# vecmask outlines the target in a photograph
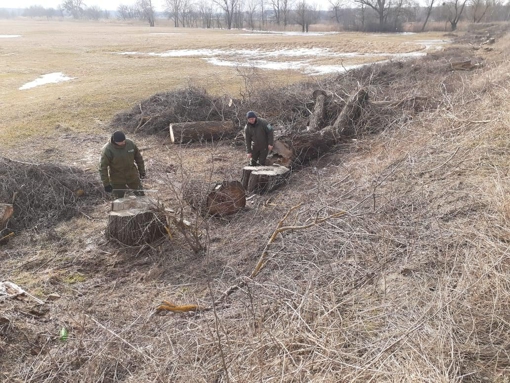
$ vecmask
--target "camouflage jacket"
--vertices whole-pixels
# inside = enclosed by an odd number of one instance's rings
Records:
[[[145,174],[144,160],[139,150],[134,142],[126,138],[125,142],[126,142],[125,146],[119,146],[111,142],[105,145],[102,149],[99,171],[103,185],[118,184],[125,184],[135,181],[139,178],[139,174]]]

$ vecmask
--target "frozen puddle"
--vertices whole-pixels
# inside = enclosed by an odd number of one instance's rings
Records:
[[[250,31],[244,30],[250,33],[244,33],[239,35],[246,36],[274,35],[283,36],[324,36],[337,34],[340,32],[295,32],[273,31],[255,31],[257,30]]]
[[[16,38],[21,37],[21,35],[0,35],[0,38]]]
[[[298,70],[311,75],[319,75],[342,72],[363,66],[392,59],[402,59],[418,57],[427,55],[425,51],[433,47],[440,49],[440,44],[448,43],[448,41],[432,40],[428,41],[424,40],[414,42],[421,45],[425,48],[418,51],[403,53],[384,53],[380,52],[366,53],[351,52],[339,53],[327,48],[286,48],[275,51],[265,51],[258,49],[225,50],[219,49],[173,50],[159,53],[153,52],[148,53],[136,52],[121,52],[120,55],[135,55],[159,57],[200,57],[212,65],[238,67],[250,67],[274,70]],[[363,58],[365,62],[367,58],[372,60],[363,64],[351,65],[344,65],[340,63],[336,65],[319,65],[308,62],[317,58],[343,58],[348,59]],[[289,58],[289,61],[273,61],[278,58]]]
[[[67,81],[74,79],[74,78],[66,76],[63,73],[59,72],[55,72],[57,73],[52,73],[43,75],[31,82],[25,84],[18,89],[20,90],[24,90],[33,88],[42,85],[53,83],[57,83]]]

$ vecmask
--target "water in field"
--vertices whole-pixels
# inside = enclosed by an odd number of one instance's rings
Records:
[[[341,72],[377,62],[381,62],[392,59],[401,59],[425,56],[430,48],[441,49],[446,42],[441,40],[424,40],[415,42],[422,45],[424,49],[418,51],[403,53],[390,53],[378,52],[370,53],[348,52],[336,52],[327,48],[283,48],[278,50],[246,49],[179,49],[162,52],[122,52],[120,55],[164,57],[172,58],[183,57],[200,57],[212,65],[238,67],[249,67],[272,70],[297,70],[310,75],[322,75]],[[363,63],[357,63],[319,64],[312,61],[321,58],[333,58],[354,60],[358,59]]]
[[[52,73],[43,75],[39,77],[35,80],[25,84],[18,89],[21,90],[25,90],[33,88],[39,86],[52,83],[57,83],[74,79],[74,78],[66,76],[62,72]]]

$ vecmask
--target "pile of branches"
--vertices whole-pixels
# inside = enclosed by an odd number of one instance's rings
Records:
[[[392,61],[382,64],[374,64],[340,74],[313,81],[307,81],[283,87],[277,87],[269,83],[257,85],[249,94],[249,98],[235,99],[228,95],[211,96],[205,90],[192,86],[183,89],[156,94],[134,106],[130,111],[125,111],[116,115],[111,123],[112,128],[121,128],[129,132],[145,134],[168,134],[169,123],[200,121],[232,121],[241,129],[245,123],[245,113],[252,109],[278,127],[294,131],[306,130],[314,105],[313,92],[319,89],[333,96],[325,109],[325,126],[332,125],[342,110],[349,96],[362,87],[368,88],[370,100],[387,102],[384,108],[379,107],[373,108],[367,106],[358,120],[356,130],[362,134],[378,132],[398,123],[405,122],[415,113],[437,108],[437,103],[433,100],[441,98],[441,84],[446,88],[451,78],[450,58],[443,52],[425,57],[403,61]],[[434,76],[437,81],[430,81]],[[420,101],[415,103],[417,96]]]
[[[97,179],[93,175],[75,167],[54,165],[55,164],[37,164],[20,162],[0,157],[0,202],[14,205],[14,214],[9,223],[8,227],[15,231],[32,228],[47,228],[53,226],[59,222],[67,220],[75,216],[89,206],[103,201],[103,192]]]
[[[158,93],[141,102],[129,111],[125,111],[116,115],[110,124],[112,128],[119,129],[134,133],[149,134],[168,133],[169,124],[174,123],[200,121],[216,121],[233,120],[236,114],[233,105],[228,97],[212,97],[203,89],[192,86],[186,87],[188,88],[168,92]]]

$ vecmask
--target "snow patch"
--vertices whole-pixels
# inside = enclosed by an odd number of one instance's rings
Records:
[[[18,89],[20,90],[24,90],[33,88],[42,85],[53,83],[57,83],[74,79],[74,78],[66,76],[63,73],[59,72],[55,72],[57,73],[52,73],[43,75],[31,82],[25,84]]]
[[[0,35],[0,38],[16,38],[21,37],[21,35]]]

